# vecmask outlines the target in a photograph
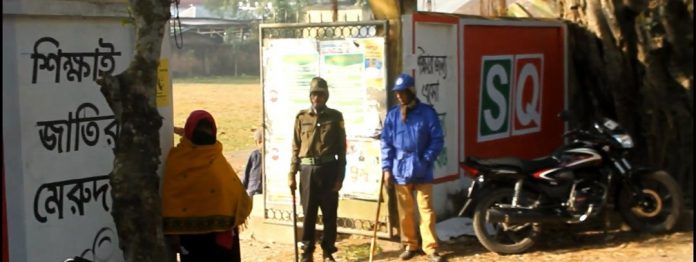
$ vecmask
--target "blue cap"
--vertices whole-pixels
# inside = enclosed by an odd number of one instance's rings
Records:
[[[407,90],[409,87],[414,86],[414,79],[409,74],[401,73],[396,80],[393,88],[392,91],[400,91]]]

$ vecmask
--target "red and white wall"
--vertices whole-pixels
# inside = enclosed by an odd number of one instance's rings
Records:
[[[458,212],[451,199],[458,196],[471,183],[458,165],[466,156],[489,157],[516,156],[530,159],[548,154],[561,144],[564,125],[556,115],[566,108],[567,80],[566,29],[563,23],[525,20],[493,20],[425,13],[402,16],[403,62],[403,71],[411,74],[415,77],[418,96],[421,101],[432,104],[439,114],[441,123],[445,131],[445,147],[435,163],[435,187],[433,200],[438,218],[448,217]]]

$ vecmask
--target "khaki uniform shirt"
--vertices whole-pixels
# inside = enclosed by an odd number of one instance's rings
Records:
[[[292,148],[290,175],[294,175],[299,170],[300,158],[307,157],[317,157],[338,156],[339,166],[345,166],[346,146],[346,134],[344,124],[344,120],[341,112],[327,107],[316,114],[312,109],[302,110],[296,115]],[[338,174],[341,182],[345,174]]]

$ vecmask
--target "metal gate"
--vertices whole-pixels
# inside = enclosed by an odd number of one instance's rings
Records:
[[[387,21],[368,21],[362,22],[314,23],[282,24],[262,24],[259,29],[260,43],[261,75],[262,89],[265,90],[266,77],[264,68],[264,45],[269,41],[276,39],[314,39],[318,41],[370,38],[380,37],[384,38],[384,53],[387,54],[387,44],[388,25]],[[337,218],[338,232],[342,233],[371,235],[375,226],[378,226],[378,237],[393,237],[397,230],[390,221],[387,201],[381,203],[379,222],[375,225],[375,212],[378,204],[376,200],[349,199],[341,197],[339,201],[338,220]],[[269,199],[269,190],[275,190],[268,187],[270,178],[277,174],[264,173],[264,217],[266,223],[270,223],[288,225],[292,225],[292,210],[290,205],[273,203]],[[267,95],[264,90],[264,128],[266,129],[267,116],[265,103]],[[323,229],[321,214],[317,221],[317,229]],[[298,226],[302,227],[301,211],[298,211]],[[269,153],[269,146],[264,142],[264,154]],[[385,54],[384,63],[384,69],[389,63]],[[294,116],[295,112],[287,112],[288,117]],[[385,90],[385,105],[387,95]],[[264,161],[264,171],[266,166],[266,161]],[[283,192],[288,192],[286,187]],[[381,177],[381,173],[376,175]]]

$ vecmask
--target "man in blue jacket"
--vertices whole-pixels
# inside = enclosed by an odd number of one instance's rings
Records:
[[[421,219],[419,227],[422,240],[423,250],[429,257],[431,261],[444,261],[437,251],[438,246],[435,228],[435,214],[432,207],[433,171],[433,164],[443,147],[443,132],[436,111],[432,106],[420,102],[416,95],[413,78],[407,74],[401,74],[396,80],[393,90],[399,104],[390,109],[387,114],[381,137],[381,149],[383,176],[386,185],[395,184],[401,235],[401,240],[405,247],[405,251],[399,256],[403,260],[408,260],[417,254],[419,247],[416,230],[414,201],[417,201],[419,214]]]

